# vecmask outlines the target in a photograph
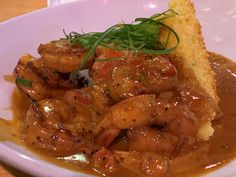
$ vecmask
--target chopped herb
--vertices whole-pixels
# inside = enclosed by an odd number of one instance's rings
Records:
[[[120,59],[122,58],[113,57],[112,58],[108,58],[104,59],[106,58],[100,59],[95,59],[96,62],[105,62],[119,60],[124,60],[127,58],[124,58]]]
[[[16,84],[18,84],[25,87],[32,87],[32,81],[25,79],[20,78],[16,78]]]
[[[165,20],[174,16],[178,14],[170,9],[162,13],[156,14],[148,18],[139,18],[135,19],[135,23],[131,24],[126,24],[124,23],[115,25],[109,28],[105,32],[100,32],[82,33],[72,32],[68,34],[64,33],[67,39],[68,39],[72,46],[76,45],[80,45],[83,49],[90,49],[86,55],[83,59],[80,65],[76,70],[71,73],[71,78],[84,67],[84,66],[88,61],[90,57],[94,55],[97,46],[102,46],[110,48],[116,50],[130,50],[143,53],[150,55],[154,54],[159,55],[167,54],[174,50],[178,46],[179,42],[179,38],[176,32],[170,27],[163,23]],[[168,30],[168,34],[166,40],[162,42],[160,40],[160,28],[164,28]],[[175,37],[176,41],[175,45],[167,48],[170,34],[171,34]]]

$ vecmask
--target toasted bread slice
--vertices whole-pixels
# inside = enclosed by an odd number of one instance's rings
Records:
[[[173,28],[180,38],[180,42],[177,48],[170,55],[174,64],[175,64],[178,70],[179,76],[180,81],[184,82],[203,93],[205,97],[210,97],[212,101],[212,107],[215,107],[203,118],[198,119],[205,119],[200,121],[199,131],[197,135],[199,139],[206,140],[212,135],[214,131],[211,125],[211,120],[213,120],[216,114],[218,99],[219,101],[216,91],[215,75],[210,65],[209,60],[209,55],[206,49],[203,39],[201,31],[201,27],[196,17],[193,3],[189,0],[170,0],[169,4],[169,8],[175,11],[178,14],[172,18],[166,19],[164,23]],[[171,34],[169,37],[168,46],[175,46],[176,40]],[[161,36],[163,37],[162,40],[166,39],[168,32],[167,30],[163,29]]]

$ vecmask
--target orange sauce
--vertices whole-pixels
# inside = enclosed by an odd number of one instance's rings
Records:
[[[220,99],[219,106],[221,111],[223,115],[219,120],[213,120],[214,134],[209,141],[205,142],[201,142],[198,149],[192,152],[185,156],[176,159],[172,164],[172,170],[173,172],[171,176],[176,177],[181,177],[198,176],[201,174],[209,172],[225,165],[235,159],[236,155],[236,140],[235,142],[236,134],[236,111],[235,107],[236,103],[236,64],[233,62],[219,55],[214,54],[210,53],[211,64],[213,69],[216,74],[217,86],[217,92]]]
[[[223,116],[219,119],[213,120],[213,126],[215,131],[214,134],[209,141],[199,143],[199,147],[195,150],[186,155],[177,158],[171,162],[170,177],[180,177],[199,176],[223,166],[232,161],[236,156],[236,111],[235,107],[236,103],[236,64],[233,62],[221,56],[211,53],[210,52],[211,63],[212,67],[216,74],[217,84],[217,90],[220,101],[219,106]],[[0,119],[0,130],[10,130],[10,133],[0,134],[0,140],[9,140],[19,144],[23,144],[20,140],[19,129],[20,131],[20,121],[25,115],[29,105],[30,104],[28,100],[16,90],[13,94],[13,106],[14,118],[12,122],[8,122]],[[83,156],[79,155],[71,156],[72,157],[59,158],[51,157],[41,152],[35,152],[38,154],[44,159],[65,168],[86,173],[97,175],[92,166],[89,165],[85,162],[78,161],[78,158],[83,159]],[[118,176],[131,176],[122,169],[122,170]],[[32,147],[26,147],[30,149]]]

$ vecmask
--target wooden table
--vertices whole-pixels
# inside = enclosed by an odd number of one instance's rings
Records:
[[[43,8],[47,6],[47,1],[45,0],[0,0],[0,22],[4,21],[9,19],[38,9]],[[1,163],[1,160],[0,162],[0,177],[29,177],[29,175],[27,175],[20,171],[13,168],[8,165]]]

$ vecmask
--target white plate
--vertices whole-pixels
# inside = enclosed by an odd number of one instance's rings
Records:
[[[4,81],[2,76],[6,74],[10,74],[17,62],[18,58],[27,52],[37,56],[37,48],[40,43],[45,43],[63,36],[62,30],[64,29],[68,32],[73,31],[81,31],[81,29],[86,32],[103,30],[115,23],[124,21],[130,22],[137,17],[149,16],[156,13],[166,10],[167,6],[167,1],[161,0],[81,0],[79,1],[51,8],[45,9],[9,20],[0,24],[0,57],[1,61],[0,66],[0,116],[8,119],[12,118],[11,112],[3,108],[10,107],[11,94],[14,86]],[[235,48],[236,44],[236,2],[233,0],[219,1],[221,0],[196,0],[197,14],[203,26],[203,33],[205,38],[207,49],[217,52],[231,58],[236,59],[236,52]],[[0,145],[0,160],[4,161],[35,176],[68,177],[78,176],[82,177],[86,175],[67,170],[48,163],[38,158],[31,153],[9,142],[2,142]],[[236,173],[235,169],[236,165],[236,160],[234,162],[206,176],[209,177],[235,177]]]

